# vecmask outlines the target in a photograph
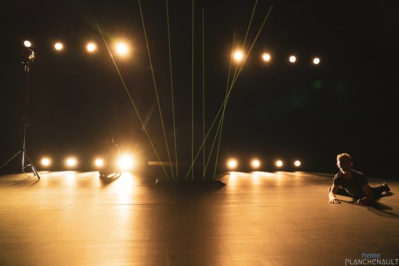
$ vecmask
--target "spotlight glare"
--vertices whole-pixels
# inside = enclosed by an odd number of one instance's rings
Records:
[[[238,164],[237,160],[233,159],[229,159],[231,160],[228,160],[227,165],[229,169],[234,169],[236,168]]]
[[[239,62],[243,60],[244,56],[243,52],[241,51],[236,51],[235,53],[234,51],[233,57],[235,61]]]
[[[86,47],[87,51],[89,52],[93,52],[97,49],[96,44],[92,43],[88,43]]]
[[[47,166],[48,166],[51,164],[51,160],[48,158],[46,157],[41,160],[41,164],[46,167]]]
[[[260,166],[260,161],[257,159],[255,159],[251,161],[251,164],[253,168],[259,168]]]
[[[133,157],[129,155],[123,155],[119,158],[118,163],[120,170],[129,170],[133,169],[135,165],[135,161]]]
[[[102,167],[104,164],[104,163],[103,159],[97,158],[94,163],[96,163],[94,164],[98,167]]]
[[[77,165],[77,161],[76,159],[71,157],[72,158],[67,158],[66,163],[67,166],[69,167],[73,167]]]
[[[265,52],[262,56],[262,58],[265,62],[269,62],[271,59],[271,58],[270,54],[266,53]]]
[[[299,160],[296,160],[294,163],[295,166],[298,167],[302,164],[301,163]]]
[[[275,164],[276,166],[280,168],[281,167],[283,166],[283,162],[281,160],[277,160]]]
[[[117,43],[115,47],[118,54],[123,56],[128,54],[129,50],[129,49],[126,43],[125,43],[119,42],[121,43]]]
[[[317,65],[318,64],[320,63],[320,59],[316,57],[316,58],[313,59],[313,64]]]
[[[296,61],[296,57],[292,55],[292,56],[289,57],[289,61],[292,63],[295,63]]]
[[[25,40],[24,42],[24,46],[28,48],[29,48],[33,45],[32,44],[29,40]]]
[[[59,42],[57,42],[54,46],[54,48],[58,51],[64,50],[63,49],[63,44]]]

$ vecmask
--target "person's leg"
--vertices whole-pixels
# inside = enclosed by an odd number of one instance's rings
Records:
[[[373,193],[375,198],[376,199],[380,198],[382,193],[385,192],[389,192],[390,190],[389,186],[385,183],[381,184],[380,184],[374,187],[371,187]]]

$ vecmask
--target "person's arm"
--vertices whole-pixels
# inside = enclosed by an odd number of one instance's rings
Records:
[[[364,184],[366,185],[362,186],[362,189],[366,196],[363,198],[356,201],[356,204],[362,205],[366,205],[370,203],[374,200],[374,196],[370,187],[368,184]]]
[[[331,204],[340,204],[341,202],[336,198],[336,194],[340,188],[340,186],[336,185],[333,184],[331,188],[331,191],[329,193],[329,199]]]

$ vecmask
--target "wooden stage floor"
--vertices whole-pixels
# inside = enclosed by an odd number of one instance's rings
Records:
[[[154,179],[125,172],[118,178],[103,179],[99,177],[97,172],[67,172],[40,172],[41,180],[21,174],[0,176],[0,265],[36,266],[87,265],[204,265],[208,266],[219,265],[324,265],[362,265],[353,263],[364,262],[372,256],[399,264],[399,201],[396,193],[399,189],[399,180],[368,179],[371,185],[387,181],[391,188],[392,195],[384,197],[373,206],[358,206],[350,203],[350,198],[340,197],[346,201],[339,205],[329,204],[327,194],[333,175],[296,172],[258,172],[250,173],[234,172],[221,178],[225,186],[200,185],[179,187],[160,185],[154,186]]]

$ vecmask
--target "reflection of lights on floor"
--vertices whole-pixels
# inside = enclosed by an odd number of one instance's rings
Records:
[[[237,173],[235,172],[230,172],[229,174],[229,178],[228,185],[232,187],[233,189],[237,184]]]
[[[74,187],[76,184],[76,180],[77,176],[75,171],[69,171],[65,172],[64,178],[64,181],[66,185],[66,186],[70,187]]]
[[[259,172],[253,172],[252,175],[252,182],[253,180],[252,184],[257,185],[259,185],[261,180],[261,176],[257,173]]]
[[[116,180],[109,184],[109,187],[107,188],[108,192],[115,193],[118,195],[118,203],[121,204],[130,204],[132,200],[135,201],[132,197],[132,192],[133,192],[137,189],[138,183],[134,175],[128,172],[123,172],[121,176],[116,179]]]

